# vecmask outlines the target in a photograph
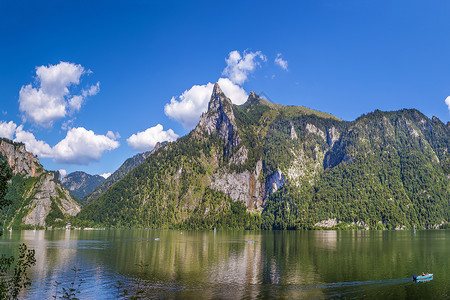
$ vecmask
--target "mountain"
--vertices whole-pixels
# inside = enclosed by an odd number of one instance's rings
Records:
[[[252,92],[244,105],[233,105],[216,83],[207,110],[201,117],[199,124],[187,135],[163,147],[109,188],[80,212],[80,223],[116,226],[207,228],[220,227],[280,229],[306,229],[327,227],[388,229],[417,227],[422,228],[440,227],[448,222],[450,216],[449,145],[449,128],[436,118],[430,119],[415,109],[390,112],[375,111],[349,123],[330,115],[302,107],[272,104]]]
[[[5,198],[13,203],[9,206],[4,208],[0,213],[1,219],[5,227],[42,226],[65,226],[65,221],[72,216],[77,215],[80,210],[80,206],[71,196],[68,190],[60,185],[58,172],[46,171],[40,163],[36,156],[26,150],[24,144],[20,143],[15,143],[7,139],[0,138],[0,159],[6,159],[12,171],[13,176],[8,186],[8,192]]]
[[[66,188],[76,197],[81,200],[82,199],[93,191],[97,187],[103,182],[105,181],[105,178],[99,175],[91,175],[81,171],[77,171],[71,173],[64,177],[61,181],[62,186]]]
[[[168,142],[162,142],[164,143],[157,142],[154,148],[150,151],[145,152],[137,154],[134,156],[128,159],[122,164],[118,170],[117,170],[110,176],[99,185],[92,191],[83,199],[83,203],[88,203],[94,199],[95,199],[115,183],[121,179],[137,166],[141,164],[145,161],[147,157],[159,150],[163,146]]]

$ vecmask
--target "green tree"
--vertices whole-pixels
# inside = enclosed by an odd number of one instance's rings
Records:
[[[21,244],[19,247],[19,254],[17,262],[13,268],[14,261],[17,259],[14,256],[7,257],[4,253],[0,258],[0,299],[17,299],[21,289],[31,285],[31,281],[28,277],[27,272],[28,268],[36,264],[35,255],[35,251],[27,248],[26,244]],[[0,209],[2,209],[11,203],[11,202],[5,199],[8,189],[8,181],[12,178],[12,173],[5,159],[0,165]]]

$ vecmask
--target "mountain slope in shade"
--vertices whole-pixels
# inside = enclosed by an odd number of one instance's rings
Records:
[[[80,210],[80,206],[71,196],[68,190],[60,185],[58,172],[45,171],[36,156],[26,150],[24,144],[16,143],[2,138],[0,141],[0,159],[6,159],[13,173],[12,181],[8,186],[8,192],[5,198],[11,200],[12,204],[1,211],[1,219],[5,227],[20,227],[25,225],[32,226],[65,226],[65,222],[71,217],[77,215]]]
[[[99,175],[91,175],[81,171],[77,171],[69,174],[64,177],[61,181],[62,186],[67,188],[77,199],[82,199],[93,191],[97,187],[103,182],[105,181],[105,178]]]
[[[286,106],[270,103],[252,92],[244,105],[233,105],[216,83],[207,110],[202,116],[196,128],[187,135],[165,146],[113,185],[83,209],[80,219],[93,224],[116,226],[211,228],[215,227],[292,229],[322,227],[366,227],[371,228],[434,227],[447,223],[450,215],[449,154],[449,128],[436,118],[430,119],[415,109],[390,112],[375,111],[352,122],[345,122],[333,116],[302,107]]]
[[[117,170],[110,176],[90,192],[85,197],[82,201],[84,203],[88,203],[94,199],[95,199],[115,183],[125,176],[132,170],[136,167],[141,164],[145,161],[147,157],[154,153],[163,146],[167,144],[167,142],[160,143],[158,142],[152,150],[146,152],[140,153],[128,159],[122,164],[118,170]]]

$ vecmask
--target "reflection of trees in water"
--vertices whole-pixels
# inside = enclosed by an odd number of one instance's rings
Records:
[[[348,231],[264,231],[258,232],[236,231],[201,231],[146,230],[113,230],[100,232],[76,231],[25,231],[12,233],[12,241],[23,241],[36,250],[37,266],[32,268],[33,288],[39,288],[44,298],[51,298],[54,290],[54,281],[70,280],[72,275],[71,269],[75,266],[82,269],[80,276],[87,280],[80,295],[85,297],[94,291],[96,286],[104,293],[114,296],[114,285],[119,279],[131,293],[137,290],[136,280],[140,280],[147,295],[174,298],[265,298],[306,298],[330,295],[330,288],[319,287],[323,285],[351,281],[365,281],[407,277],[416,267],[421,271],[434,271],[448,263],[443,246],[429,246],[437,241],[432,232],[418,232],[414,237],[412,232]],[[434,266],[434,270],[423,268],[417,266]]]

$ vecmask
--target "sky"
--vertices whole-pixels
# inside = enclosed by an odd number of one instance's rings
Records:
[[[126,159],[140,152],[151,150],[158,141],[173,141],[193,129],[207,106],[214,82],[218,82],[225,94],[236,104],[243,104],[251,90],[273,102],[285,105],[299,105],[329,113],[349,122],[376,109],[388,111],[414,107],[429,117],[435,116],[445,123],[450,121],[450,7],[449,1],[319,1],[194,1],[26,1],[0,0],[0,136],[25,143],[27,150],[36,154],[46,169],[69,173],[75,171],[107,175],[116,171]]]

